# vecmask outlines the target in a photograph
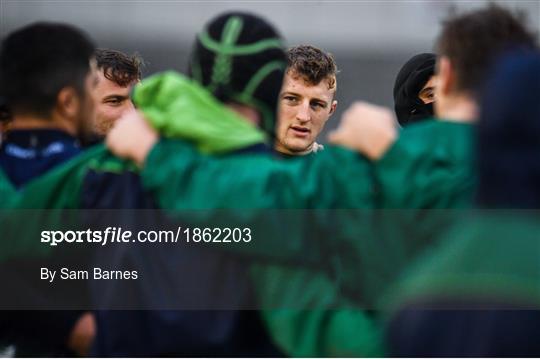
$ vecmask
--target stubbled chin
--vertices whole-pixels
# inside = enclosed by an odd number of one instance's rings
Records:
[[[100,120],[102,121],[97,121],[95,124],[95,132],[100,135],[105,136],[110,130],[113,126],[115,121],[111,120]]]
[[[298,152],[305,151],[310,146],[312,142],[311,143],[309,139],[300,139],[294,138],[287,141],[286,142],[286,147],[292,151]]]

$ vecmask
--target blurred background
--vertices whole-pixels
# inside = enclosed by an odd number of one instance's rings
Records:
[[[229,10],[246,10],[264,16],[278,28],[288,45],[311,44],[320,47],[334,55],[340,72],[338,76],[338,110],[327,126],[326,131],[334,127],[340,115],[354,100],[361,99],[387,106],[393,106],[392,92],[394,80],[401,66],[413,55],[420,52],[431,52],[442,21],[451,11],[459,12],[487,5],[489,1],[406,1],[402,0],[388,1],[178,1],[40,0],[0,0],[0,37],[4,37],[12,30],[35,21],[59,21],[73,24],[83,29],[94,38],[99,47],[108,47],[129,53],[138,52],[146,61],[145,76],[167,69],[174,69],[184,72],[187,66],[187,58],[195,35],[205,23],[217,14]],[[540,33],[540,0],[525,1],[493,1],[509,8],[518,9],[526,14],[529,27]]]

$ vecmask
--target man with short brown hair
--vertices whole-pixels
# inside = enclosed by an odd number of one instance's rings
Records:
[[[332,55],[310,45],[301,45],[289,49],[287,52],[288,66],[279,99],[278,125],[276,131],[275,149],[282,154],[292,156],[314,153],[324,147],[314,142],[328,120],[335,111],[338,102],[334,99],[337,85],[336,81],[337,67]]]
[[[130,93],[134,85],[141,80],[141,68],[143,64],[142,59],[137,55],[127,55],[119,51],[108,49],[96,49],[95,54],[97,64],[99,81],[96,90],[97,98],[95,126],[95,131],[97,135],[102,136],[106,135],[116,120],[121,117],[126,110],[134,107],[133,103],[130,98]]]

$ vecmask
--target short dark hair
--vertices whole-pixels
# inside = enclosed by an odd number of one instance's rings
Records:
[[[439,55],[448,57],[456,72],[457,79],[456,90],[478,92],[485,82],[488,71],[499,55],[506,50],[513,47],[536,47],[536,40],[535,35],[528,31],[525,25],[525,16],[521,13],[515,13],[491,3],[488,7],[461,15],[453,15],[443,22],[442,32],[437,42],[437,49]]]
[[[334,59],[332,55],[323,51],[320,49],[310,45],[300,45],[288,49],[287,53],[288,65],[287,73],[291,71],[296,74],[301,76],[302,79],[309,84],[313,85],[317,85],[323,80],[328,80],[328,85],[330,89],[334,89],[336,86],[336,77],[338,70]]]
[[[132,83],[140,80],[142,76],[142,71],[141,69],[144,64],[139,54],[127,55],[119,51],[108,49],[97,49],[95,52],[95,56],[98,69],[103,70],[104,76],[109,80],[114,82],[120,86],[125,87]]]
[[[80,93],[84,95],[84,83],[89,70],[89,62],[92,57],[95,48],[93,42],[82,32],[73,26],[55,23],[35,23],[12,33],[3,40],[0,51],[0,94],[5,97],[7,104],[14,114],[23,113],[49,117],[56,102],[58,94],[62,88],[70,86]]]

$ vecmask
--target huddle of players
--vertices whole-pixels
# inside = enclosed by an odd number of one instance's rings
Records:
[[[156,169],[175,162],[168,169],[173,172],[200,162],[225,172],[235,170],[226,159],[215,159],[194,153],[191,157],[168,150],[156,131],[144,119],[145,105],[138,106],[142,112],[135,112],[128,96],[132,86],[141,79],[137,60],[108,50],[95,52],[97,64],[93,62],[93,45],[75,29],[60,25],[42,24],[29,27],[12,34],[3,42],[0,69],[2,91],[13,114],[0,156],[0,166],[13,185],[23,191],[26,183],[82,152],[76,141],[78,136],[86,142],[93,133],[108,134],[107,145],[117,156],[129,158],[141,166],[143,179],[152,179]],[[463,137],[471,136],[474,127],[465,125],[479,118],[481,90],[488,78],[489,70],[502,53],[513,47],[531,49],[522,56],[537,56],[535,40],[512,13],[497,7],[490,7],[447,20],[439,40],[437,80],[433,90],[434,55],[424,54],[413,58],[400,72],[394,90],[397,117],[403,125],[413,121],[423,113],[430,113],[429,105],[435,97],[435,112],[440,121],[398,131],[394,117],[388,110],[361,103],[353,105],[344,115],[338,129],[330,135],[331,142],[356,150],[372,161],[380,181],[384,208],[450,208],[455,204],[454,197],[469,196],[467,184],[472,175],[454,176],[467,167],[474,153],[467,148],[456,149]],[[314,141],[335,109],[336,67],[331,57],[317,49],[307,46],[295,47],[285,54],[276,31],[262,19],[247,14],[234,13],[223,15],[212,21],[198,37],[190,64],[191,77],[242,119],[255,124],[275,141],[275,148],[285,156],[303,155],[317,152],[322,148]],[[467,327],[445,328],[435,311],[426,313],[413,307],[402,318],[398,315],[392,323],[386,350],[393,354],[416,355],[429,336],[433,351],[427,355],[448,354],[460,344],[445,345],[444,338],[454,338],[465,330],[475,330],[470,317],[460,317]],[[31,60],[33,53],[53,53],[52,48],[44,49],[37,39],[45,36],[71,38],[73,49],[63,41],[51,63],[42,65],[46,72],[55,67],[73,69],[51,84],[50,73],[23,77],[34,64]],[[358,352],[330,351],[314,342],[306,352],[298,352],[299,343],[285,341],[278,330],[268,330],[278,350],[290,354],[330,355],[339,353],[357,355],[381,353],[360,348]],[[174,199],[183,200],[184,193],[175,189],[174,176],[162,176],[166,183],[154,178],[152,191],[160,207],[175,209]],[[88,316],[81,321],[77,315],[63,331],[73,349],[88,348]],[[269,167],[267,171],[262,164],[260,177],[239,177],[238,188],[248,188],[267,174],[278,174],[300,187],[304,178],[295,178],[295,170]],[[235,196],[235,187],[229,187],[230,193],[219,193],[220,184],[204,188],[209,204],[226,203]],[[300,337],[311,335],[305,326],[288,319],[275,318],[265,317],[267,327],[291,325]],[[273,202],[271,208],[308,208],[314,196],[310,193],[293,203]],[[330,148],[313,157],[314,167],[306,167],[307,171],[325,170],[327,158],[332,158],[334,149]],[[391,181],[410,179],[411,169],[435,176],[426,183],[396,184]],[[483,353],[496,354],[487,344],[497,344],[485,321],[478,321],[476,325],[490,334],[477,340],[486,346]],[[235,35],[238,46],[226,53],[218,41],[224,33]],[[314,185],[314,193],[324,197],[327,192],[336,198],[345,193]],[[348,158],[334,166],[364,166],[365,159],[355,157],[350,163]],[[260,51],[253,50],[247,60],[234,54],[256,43]],[[411,340],[410,322],[419,324],[422,335]],[[147,355],[170,353],[171,347],[156,346]],[[125,66],[119,69],[108,63],[115,56],[122,58]],[[434,149],[450,152],[452,158],[435,158]],[[497,313],[489,313],[496,323],[511,323],[512,318],[497,318]],[[324,334],[328,323],[320,321],[317,331]],[[62,62],[79,57],[79,63],[69,66]],[[475,343],[464,347],[465,354],[473,353]],[[263,27],[260,33],[249,33],[250,26]],[[93,101],[97,103],[95,121],[91,121]],[[214,174],[208,182],[226,180]],[[360,186],[335,179],[335,183],[351,186]],[[172,353],[190,353],[177,346]],[[416,197],[411,201],[398,193],[410,194]],[[440,175],[441,161],[448,174]],[[83,344],[77,343],[79,329],[81,333]],[[189,138],[196,144],[206,139]],[[278,124],[268,120],[276,117],[276,107]],[[339,323],[328,311],[325,315]],[[56,154],[50,148],[62,148]],[[110,355],[115,352],[104,350],[103,354]],[[515,343],[509,343],[509,348],[516,349]],[[98,92],[102,98],[91,99]],[[363,178],[349,178],[351,183]],[[417,165],[424,160],[429,166]],[[397,179],[385,173],[398,174]],[[40,94],[42,88],[51,90]],[[423,147],[420,142],[430,143]]]
[[[280,121],[276,130],[275,151],[284,157],[315,153],[324,147],[315,141],[337,106],[335,98],[337,87],[337,67],[332,56],[313,46],[303,45],[287,49],[287,69],[279,99],[279,110],[278,117]],[[115,121],[126,111],[135,108],[129,94],[142,77],[142,59],[136,55],[129,56],[118,51],[107,49],[96,49],[95,56],[97,65],[96,106],[94,120],[95,142],[105,136],[112,127]],[[419,54],[408,61],[399,73],[394,90],[398,120],[402,124],[410,123],[417,119],[424,119],[433,115],[432,104],[434,100],[434,84],[435,54]],[[9,111],[3,106],[5,112],[2,124],[4,133],[9,127]],[[420,85],[420,89],[410,88]]]

